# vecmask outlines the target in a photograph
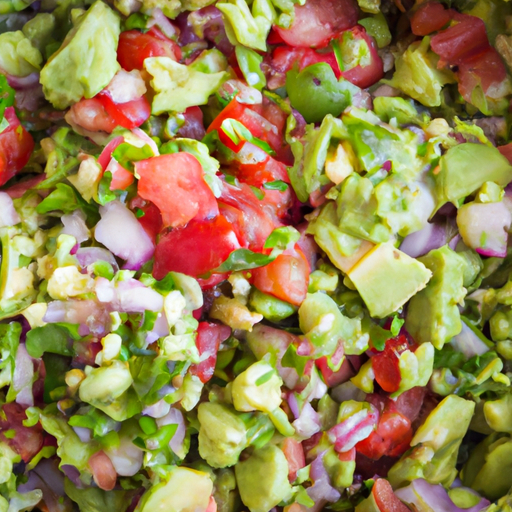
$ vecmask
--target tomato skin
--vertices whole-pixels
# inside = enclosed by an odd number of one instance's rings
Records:
[[[138,218],[139,223],[140,223],[146,232],[155,243],[157,236],[162,229],[163,224],[162,220],[162,216],[157,206],[151,202],[149,202],[140,208],[143,212],[145,214]]]
[[[376,504],[381,512],[410,512],[408,507],[401,502],[395,494],[389,482],[382,478],[378,478],[375,482],[372,489],[372,495]]]
[[[342,31],[352,27],[357,23],[359,12],[357,3],[353,0],[315,0],[315,2],[307,2],[301,6],[295,5],[295,18],[289,29],[283,29],[276,26],[274,28],[277,33],[285,42],[291,46],[314,47],[321,47],[326,46],[333,37]]]
[[[0,133],[0,186],[4,184],[26,165],[34,148],[34,142],[32,137],[19,122],[13,107],[9,107],[5,109],[4,115],[9,124],[7,128]]]
[[[315,361],[317,368],[321,371],[323,379],[329,388],[334,387],[348,380],[355,375],[355,373],[348,360],[349,359],[345,359],[338,371],[331,370],[328,365],[327,357],[323,356]],[[333,363],[336,364],[340,361],[344,354],[343,346],[341,343],[331,358]]]
[[[230,336],[231,332],[230,328],[221,324],[205,322],[200,322],[197,329],[196,345],[200,356],[208,355],[200,363],[191,365],[190,369],[190,373],[199,377],[204,384],[211,379],[213,375],[217,358],[217,354],[220,344]]]
[[[499,146],[497,148],[503,156],[505,156],[510,163],[512,163],[512,142],[509,143],[505,145]]]
[[[370,434],[369,437],[359,442],[356,446],[356,450],[360,453],[373,460],[378,460],[384,456],[398,457],[404,453],[409,447],[413,434],[410,420],[396,411],[385,410],[380,417],[377,429]]]
[[[146,58],[164,56],[171,58],[176,61],[181,60],[181,50],[177,43],[169,39],[157,28],[153,27],[149,32],[143,33],[137,30],[132,30],[120,33],[117,55],[118,61],[123,69],[127,71],[131,71],[135,69],[142,70],[144,66],[144,61]]]
[[[352,37],[356,40],[362,40],[368,47],[371,59],[371,62],[365,66],[358,65],[341,73],[344,78],[353,84],[363,89],[369,87],[378,81],[384,76],[383,63],[378,53],[377,45],[374,39],[370,36],[369,36],[364,28],[360,26],[357,26],[350,30]]]
[[[459,15],[457,19],[461,20],[456,24],[440,32],[431,38],[431,44],[432,49],[441,59],[439,65],[443,66],[446,62],[451,65],[458,65],[465,59],[478,54],[485,50],[489,47],[489,43],[484,22],[479,18],[475,16],[465,15]]]
[[[151,201],[161,210],[164,227],[176,227],[183,226],[192,219],[196,217],[201,220],[211,218],[217,215],[219,211],[215,197],[204,180],[202,166],[194,156],[185,152],[162,155],[135,163],[136,172],[140,177],[138,184],[138,192],[141,197]]]
[[[306,464],[304,450],[302,444],[298,441],[288,436],[283,442],[281,448],[287,460],[288,464],[288,478],[291,484],[296,478],[298,470],[304,468]]]
[[[97,96],[89,99],[83,98],[78,102],[71,106],[66,117],[70,121],[91,132],[102,131],[110,134],[117,127],[116,123],[106,110],[101,100]]]
[[[156,247],[153,274],[156,279],[163,279],[169,271],[180,272],[195,277],[203,275],[219,266],[229,255],[232,251],[238,249],[240,246],[232,227],[221,214],[213,219],[205,221],[192,220],[184,227],[174,229],[162,235]]]
[[[97,97],[104,109],[112,119],[116,125],[121,126],[127,129],[132,129],[140,126],[150,117],[151,111],[151,106],[148,100],[143,96],[135,100],[119,104],[115,103],[110,97],[108,93],[99,93]]]
[[[295,254],[281,254],[273,261],[267,265],[257,268],[252,271],[254,286],[259,290],[265,293],[270,294],[282,300],[298,306],[303,302],[307,294],[309,279],[309,266],[305,257],[299,249]]]
[[[341,72],[337,62],[333,51],[324,52],[320,53],[310,48],[295,47],[289,46],[279,46],[274,49],[272,56],[271,66],[280,73],[285,73],[291,70],[297,64],[300,71],[310,65],[322,62],[328,63],[331,67],[337,78],[341,77]]]
[[[413,14],[411,20],[411,29],[413,33],[418,36],[424,36],[440,30],[448,24],[452,18],[452,12],[444,7],[442,4],[436,1],[431,1],[421,5]]]

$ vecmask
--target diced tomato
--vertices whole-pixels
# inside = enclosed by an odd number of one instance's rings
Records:
[[[391,393],[396,392],[399,388],[401,380],[401,376],[399,366],[399,357],[402,352],[410,348],[410,343],[404,334],[386,341],[385,349],[381,352],[375,352],[372,356],[372,368],[375,374],[375,379],[384,391]]]
[[[196,278],[202,290],[208,290],[216,286],[222,282],[226,280],[229,274],[227,273],[212,273],[208,278],[202,278],[198,277]]]
[[[190,369],[190,373],[199,377],[204,384],[211,379],[213,375],[217,358],[217,354],[220,344],[228,338],[231,333],[231,329],[224,325],[206,322],[200,322],[197,329],[196,345],[202,360],[200,363],[191,365]]]
[[[400,394],[393,402],[395,410],[407,418],[412,423],[417,419],[421,411],[427,390],[423,387],[414,387]]]
[[[215,498],[212,496],[211,496],[207,507],[205,511],[206,512],[217,512],[217,504]]]
[[[376,504],[381,512],[409,512],[408,507],[401,502],[395,494],[389,482],[382,478],[378,478],[375,482],[372,489],[372,495]]]
[[[443,66],[447,63],[451,65],[457,65],[464,60],[485,50],[489,47],[489,43],[484,22],[479,18],[475,16],[463,15],[458,23],[440,32],[431,38],[431,48],[440,58],[439,66]]]
[[[293,254],[281,254],[272,262],[262,267],[257,268],[252,271],[254,286],[259,290],[265,293],[270,294],[282,300],[298,306],[303,302],[306,297],[308,287],[310,270],[307,260],[299,249]]]
[[[471,102],[471,97],[474,90],[477,85],[481,85],[483,92],[487,93],[494,89],[498,90],[500,86],[507,78],[507,72],[504,64],[499,54],[494,48],[489,46],[488,49],[463,61],[459,65],[459,69],[457,74],[459,82],[459,91],[467,102]],[[491,98],[496,94],[490,94]]]
[[[91,456],[88,461],[88,465],[91,471],[94,481],[99,488],[106,491],[112,490],[116,486],[117,475],[116,471],[108,455],[102,450],[100,450]]]
[[[331,388],[349,380],[355,373],[347,358],[344,360],[338,371],[334,371],[329,368],[327,357],[323,356],[315,361],[316,366],[320,369],[323,378],[328,387]],[[343,350],[339,350],[339,345],[343,349],[343,345],[339,344],[337,351],[332,355],[332,364],[337,365],[345,353]],[[338,355],[341,351],[341,356]]]
[[[440,30],[448,24],[452,18],[452,11],[447,9],[440,3],[436,1],[430,1],[420,5],[418,9],[414,13],[411,18],[411,29],[413,33],[418,36],[424,36]]]
[[[108,93],[101,93],[96,96],[108,114],[117,126],[121,126],[128,129],[132,129],[140,126],[148,119],[151,113],[151,107],[149,101],[143,96],[135,100],[118,104],[113,101]]]
[[[41,182],[46,179],[46,174],[42,173],[31,178],[25,179],[16,183],[8,188],[4,190],[12,199],[16,199],[22,197],[26,191],[35,187]]]
[[[126,190],[134,181],[134,175],[122,166],[113,158],[108,165],[107,169],[112,175],[110,186],[110,190]]]
[[[367,65],[363,66],[359,64],[349,69],[343,70],[342,75],[345,79],[361,88],[365,88],[369,87],[381,79],[384,75],[382,58],[380,58],[375,40],[367,34],[366,30],[361,26],[357,26],[352,29],[343,33],[341,38],[350,38],[350,44],[357,45],[362,44],[367,47],[370,61]]]
[[[181,50],[177,43],[169,39],[157,28],[153,27],[149,32],[143,33],[137,30],[132,30],[120,33],[117,55],[118,61],[123,69],[130,71],[134,69],[142,70],[144,66],[144,59],[151,57],[156,57],[165,56],[177,61],[181,60]]]
[[[298,470],[306,466],[304,450],[300,442],[288,436],[283,442],[281,448],[287,460],[288,464],[288,478],[291,483],[296,479]]]
[[[13,107],[9,107],[5,109],[4,116],[9,125],[0,134],[0,186],[4,184],[26,165],[34,148],[34,142],[32,137],[19,122]]]
[[[69,111],[66,116],[66,120],[71,123],[77,124],[82,128],[88,131],[93,132],[102,131],[110,133],[117,127],[116,123],[106,110],[102,101],[97,97],[88,99],[84,98],[71,106]]]
[[[43,445],[42,427],[39,423],[31,427],[25,427],[22,422],[27,419],[24,407],[14,402],[3,404],[2,409],[3,414],[0,417],[0,440],[7,443],[14,451],[19,454],[24,462],[28,462],[39,452]],[[9,430],[14,430],[14,437],[7,437],[2,434]]]
[[[232,251],[238,249],[240,246],[232,227],[221,214],[213,219],[206,221],[191,220],[184,228],[176,228],[162,235],[156,247],[153,274],[156,279],[163,279],[169,271],[181,272],[194,277],[206,274],[220,265],[229,255]]]
[[[146,232],[151,238],[155,242],[157,236],[162,229],[163,224],[162,220],[162,216],[157,206],[151,202],[149,202],[145,205],[140,207],[143,213],[143,215],[137,218],[139,222]]]
[[[512,142],[509,143],[505,145],[499,146],[497,148],[503,156],[505,156],[510,163],[512,163]]]
[[[266,240],[272,231],[281,224],[277,220],[276,206],[264,200],[259,200],[251,188],[247,185],[243,183],[238,187],[224,183],[222,193],[219,199],[219,205],[223,212],[227,220],[231,223],[241,245],[255,251],[261,251]]]
[[[381,414],[378,425],[377,430],[373,431],[368,437],[356,445],[356,450],[372,460],[378,460],[384,456],[398,457],[404,453],[409,448],[413,433],[410,420],[398,412],[386,410]]]
[[[201,220],[212,218],[217,215],[219,211],[215,197],[204,180],[202,166],[194,156],[185,152],[162,155],[135,163],[136,172],[140,177],[138,184],[138,193],[142,198],[152,201],[161,210],[164,227],[175,227],[182,226],[194,218]]]
[[[359,12],[358,6],[355,0],[316,0],[313,2],[306,2],[303,6],[295,5],[295,15],[294,20],[290,28],[286,29],[278,27],[274,27],[275,30],[285,42],[291,46],[316,47],[321,47],[327,45],[332,38],[342,31],[351,28],[357,23]]]

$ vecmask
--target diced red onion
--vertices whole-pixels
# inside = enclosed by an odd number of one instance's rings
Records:
[[[76,240],[78,244],[89,239],[90,235],[89,229],[85,223],[85,216],[81,210],[77,209],[70,214],[63,215],[61,218],[62,223],[64,226],[61,233],[73,236]]]
[[[16,90],[15,105],[19,110],[25,110],[30,112],[34,112],[40,108],[42,103],[44,99],[44,95],[42,87],[39,83],[35,85],[30,87]]]
[[[469,359],[477,355],[482,355],[490,350],[489,348],[466,323],[462,320],[462,329],[460,333],[453,337],[451,344],[456,350],[464,354]]]
[[[80,248],[76,251],[75,255],[81,267],[84,268],[99,261],[104,261],[110,263],[116,272],[118,269],[117,261],[111,252],[106,249],[99,247],[83,247],[85,248]]]
[[[90,333],[102,336],[109,327],[110,321],[109,313],[101,306],[96,302],[92,300],[81,300],[69,299],[66,301],[53,301],[49,303],[43,321],[50,323],[64,322],[78,324],[81,326],[81,334],[85,335]]]
[[[77,486],[81,486],[82,484],[80,478],[80,473],[78,469],[74,466],[69,464],[65,464],[61,466],[60,465],[60,469],[68,479],[72,482]]]
[[[40,79],[39,73],[36,72],[24,77],[19,77],[8,74],[6,76],[9,86],[15,89],[22,89],[32,87],[39,84],[39,77]]]
[[[180,34],[179,28],[174,25],[163,13],[161,9],[157,7],[152,10],[151,18],[148,23],[148,27],[155,25],[159,28],[164,35],[170,39],[176,39]]]
[[[313,485],[307,489],[308,496],[316,502],[322,500],[324,500],[332,503],[337,501],[342,496],[331,484],[330,479],[325,468],[323,461],[324,452],[318,456],[312,463],[310,469],[310,476],[314,483]]]
[[[34,399],[32,391],[32,387],[34,376],[34,367],[32,359],[26,349],[25,344],[21,343],[18,347],[15,359],[13,378],[12,385],[17,394],[16,397],[16,402],[21,405],[28,407],[34,406]]]
[[[127,71],[121,68],[114,76],[105,89],[108,93],[114,103],[121,104],[136,100],[142,97],[147,91],[146,85],[138,70]]]
[[[419,478],[412,481],[410,485],[402,488],[395,491],[396,496],[405,503],[412,506],[417,510],[424,510],[427,508],[436,512],[479,512],[489,505],[489,501],[483,498],[475,505],[469,508],[458,508],[449,496],[445,488],[440,484],[434,485],[429,483],[423,479]],[[468,491],[478,495],[473,491],[468,488]]]
[[[328,437],[335,444],[334,449],[340,453],[349,451],[359,442],[367,438],[371,433],[378,422],[379,418],[378,410],[374,406],[370,404],[370,408],[359,411],[340,423],[331,428],[328,432]]]
[[[185,420],[183,415],[181,411],[175,408],[171,408],[168,414],[165,416],[156,420],[157,425],[160,427],[166,425],[173,424],[177,424],[177,428],[175,433],[169,442],[169,446],[172,450],[172,451],[178,455],[183,452],[183,443],[185,438],[186,430]]]
[[[405,237],[400,246],[401,251],[414,258],[422,256],[434,249],[441,247],[447,243],[447,239],[446,228],[439,224],[431,223],[427,223],[424,228]]]
[[[201,39],[205,39],[215,44],[215,47],[228,56],[233,52],[233,47],[226,34],[223,17],[221,11],[217,9],[213,4],[203,8],[189,14],[187,18],[187,25],[195,35]]]
[[[502,201],[495,203],[471,203],[459,208],[457,215],[457,223],[461,235],[466,245],[474,249],[480,254],[487,256],[499,257],[504,258],[507,253],[508,230],[512,222],[512,215],[504,202]]]
[[[101,219],[96,226],[95,233],[96,240],[101,243],[114,254],[126,261],[124,268],[132,270],[137,270],[153,256],[154,250],[153,242],[133,213],[124,204],[117,200],[108,203],[100,208]]]
[[[98,162],[101,166],[104,171],[105,171],[108,165],[112,158],[112,153],[120,144],[124,142],[124,138],[121,136],[117,136],[110,141],[104,148],[98,158]]]
[[[43,173],[36,176],[17,183],[13,185],[4,191],[6,193],[13,199],[21,198],[27,190],[34,188],[38,184],[46,179],[46,175]],[[39,191],[40,196],[42,191]]]
[[[133,476],[138,473],[142,466],[144,452],[133,443],[132,439],[125,436],[120,436],[119,445],[114,447],[108,447],[105,451],[118,475],[128,477]]]
[[[20,216],[19,215],[14,207],[13,201],[9,195],[5,192],[0,192],[0,228],[5,227],[13,226],[21,222]]]
[[[168,414],[170,410],[171,406],[162,397],[162,399],[151,405],[144,408],[141,414],[150,416],[154,418],[162,418]]]
[[[92,433],[90,429],[85,427],[79,427],[75,426],[73,427],[72,427],[74,431],[82,442],[88,443],[91,439],[92,437]]]
[[[321,430],[321,424],[319,416],[317,412],[313,408],[309,402],[306,402],[303,406],[301,412],[299,416],[292,424],[295,429],[297,434],[301,437],[305,439],[309,439],[313,435]]]

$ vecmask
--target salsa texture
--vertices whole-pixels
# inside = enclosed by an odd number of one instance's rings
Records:
[[[512,512],[512,491],[512,144],[511,140],[512,2],[491,0],[0,0],[0,512],[243,512]]]

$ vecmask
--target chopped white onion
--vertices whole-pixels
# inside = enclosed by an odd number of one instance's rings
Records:
[[[61,218],[62,223],[64,226],[61,233],[73,236],[76,240],[78,244],[89,239],[90,235],[90,232],[85,223],[85,216],[82,211],[78,209],[73,212],[74,213],[63,215]]]
[[[21,222],[20,216],[17,212],[14,207],[13,201],[9,195],[5,192],[0,192],[0,227],[6,227],[13,226]]]

